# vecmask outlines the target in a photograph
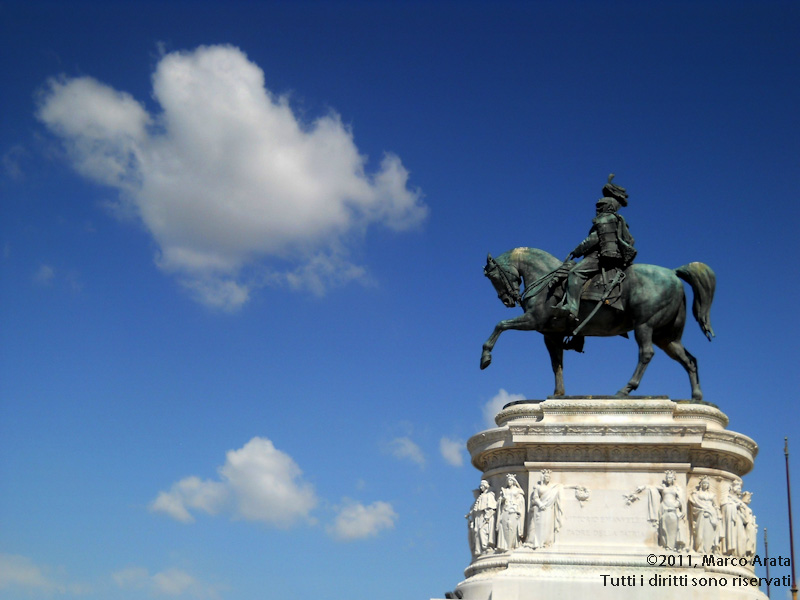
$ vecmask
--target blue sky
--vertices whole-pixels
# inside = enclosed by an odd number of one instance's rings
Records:
[[[601,187],[611,171],[631,195],[626,214],[642,262],[674,267],[699,259],[714,268],[719,284],[711,315],[717,338],[710,345],[692,320],[683,341],[698,359],[705,398],[725,410],[735,429],[761,445],[754,472],[744,478],[760,525],[769,527],[770,555],[788,555],[783,436],[794,434],[797,410],[797,201],[800,190],[800,6],[789,2],[272,3],[266,2],[25,2],[0,3],[0,66],[6,82],[1,102],[0,337],[0,591],[5,598],[370,598],[428,598],[455,587],[469,561],[464,518],[480,475],[468,462],[463,442],[486,425],[485,408],[510,397],[545,398],[554,386],[541,336],[513,331],[500,338],[489,370],[478,370],[480,347],[497,320],[510,317],[481,273],[486,256],[526,244],[564,257],[586,234]],[[636,363],[634,341],[588,339],[585,354],[566,357],[567,394],[612,394],[626,382]],[[658,351],[637,393],[686,398],[690,387],[680,366]],[[795,465],[800,458],[800,438],[792,437]]]

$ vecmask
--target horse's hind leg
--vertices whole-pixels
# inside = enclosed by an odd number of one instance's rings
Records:
[[[648,365],[654,354],[653,344],[652,342],[653,330],[651,326],[646,324],[637,326],[635,330],[635,338],[639,347],[639,353],[637,366],[632,377],[629,381],[616,395],[623,397],[628,396],[634,390],[638,388],[644,373]]]
[[[692,399],[698,401],[702,401],[703,395],[700,387],[697,361],[694,356],[685,349],[680,339],[667,342],[656,341],[656,344],[669,356],[681,364],[688,373],[690,380],[692,392]]]

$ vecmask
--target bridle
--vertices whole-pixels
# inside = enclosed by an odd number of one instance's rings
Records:
[[[510,276],[507,271],[503,268],[489,255],[487,259],[487,264],[484,269],[484,274],[493,281],[498,281],[502,283],[504,292],[518,304],[522,305],[522,298],[519,291],[519,286],[513,283]]]
[[[547,287],[552,287],[554,278],[565,268],[563,264],[536,280],[526,286],[522,294],[519,291],[519,286],[514,285],[508,272],[495,261],[493,257],[489,254],[486,267],[484,269],[485,275],[491,279],[501,281],[505,292],[517,303],[521,306],[524,300],[534,296]]]

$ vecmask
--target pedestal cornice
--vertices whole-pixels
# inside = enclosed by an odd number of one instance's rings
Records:
[[[496,417],[497,428],[482,432],[470,438],[467,445],[474,466],[483,471],[500,466],[522,465],[525,460],[547,460],[561,462],[582,461],[621,463],[646,459],[652,462],[686,462],[705,467],[726,470],[739,477],[750,471],[758,449],[756,443],[747,436],[724,429],[728,422],[728,417],[714,405],[687,401],[674,401],[666,397],[645,397],[623,398],[590,396],[554,398],[518,402],[507,405]],[[526,449],[524,457],[519,451],[522,447]]]

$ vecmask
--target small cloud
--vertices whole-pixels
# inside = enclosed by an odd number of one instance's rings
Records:
[[[83,287],[79,274],[75,270],[70,270],[63,274],[64,281],[67,287],[73,294],[77,294],[82,291]]]
[[[498,393],[484,405],[483,410],[484,421],[488,428],[493,428],[497,426],[495,422],[495,417],[506,404],[516,401],[524,400],[525,396],[521,394],[510,394],[504,389],[500,389]]]
[[[256,437],[239,450],[227,452],[226,463],[220,470],[220,474],[232,491],[236,500],[235,516],[248,520],[257,520],[283,528],[290,526],[299,520],[308,519],[310,511],[317,505],[317,498],[312,486],[302,480],[302,472],[299,467],[289,455],[276,449],[270,440]]]
[[[310,513],[318,501],[312,486],[302,480],[302,471],[289,455],[275,448],[270,439],[255,437],[241,448],[227,452],[225,464],[218,469],[220,480],[203,480],[194,476],[185,478],[174,484],[169,491],[161,492],[150,505],[150,511],[161,512],[179,521],[189,523],[195,520],[191,511],[201,511],[213,516],[226,510],[232,518],[261,522],[281,528],[287,528],[302,520],[310,520]]]
[[[463,466],[464,460],[463,450],[464,446],[464,442],[461,440],[453,440],[443,436],[440,441],[440,452],[445,461],[452,466],[457,467]]]
[[[50,596],[54,594],[63,595],[80,596],[93,593],[92,586],[84,583],[68,581],[62,569],[55,570],[35,564],[30,558],[20,555],[0,554],[0,591],[5,590],[20,591],[31,597]]]
[[[388,447],[391,454],[397,458],[403,460],[409,460],[415,463],[421,467],[425,465],[426,460],[421,448],[408,437],[398,437],[389,442]]]
[[[139,588],[143,587],[148,583],[150,578],[147,569],[140,567],[128,567],[112,574],[112,578],[118,587],[123,588]]]
[[[292,272],[286,273],[285,278],[291,288],[298,291],[308,291],[317,296],[323,296],[328,289],[343,286],[352,281],[358,281],[367,286],[371,281],[364,268],[350,263],[342,257],[335,254],[327,254],[319,253]]]
[[[5,554],[0,554],[0,590],[13,588],[17,588],[32,591],[54,591],[59,587],[45,575],[41,567],[34,564],[32,560],[24,556]]]
[[[180,282],[183,287],[188,290],[197,301],[210,307],[222,310],[226,312],[234,312],[247,302],[250,296],[250,286],[230,280],[223,280],[213,277],[208,278],[182,279]]]
[[[228,490],[224,483],[209,480],[203,481],[198,477],[190,476],[174,484],[168,492],[161,492],[153,502],[150,507],[152,511],[165,513],[173,518],[182,522],[193,522],[194,518],[188,509],[190,508],[200,510],[211,515],[217,514],[228,499]]]
[[[41,264],[34,274],[33,277],[33,281],[38,285],[46,286],[51,284],[55,276],[55,270],[51,265]]]
[[[158,592],[168,595],[177,596],[199,587],[197,580],[186,572],[176,568],[172,568],[165,571],[157,573],[152,577],[154,586]]]
[[[328,532],[337,539],[344,541],[350,541],[377,536],[380,531],[393,528],[398,516],[388,502],[377,501],[367,506],[351,501],[346,501],[345,505],[341,507],[333,524],[328,527]]]
[[[79,273],[75,270],[59,268],[57,271],[53,266],[46,264],[40,264],[33,274],[31,278],[34,284],[41,287],[50,287],[58,283],[58,289],[65,289],[74,294],[78,294],[82,291],[83,287]]]
[[[112,574],[112,578],[120,589],[145,590],[148,595],[215,599],[219,597],[218,588],[201,581],[185,571],[177,568],[170,568],[151,575],[147,569],[140,567],[129,567]]]
[[[15,145],[3,154],[0,160],[3,170],[8,177],[13,180],[23,180],[24,174],[21,165],[22,159],[26,158],[29,153],[23,146]]]

